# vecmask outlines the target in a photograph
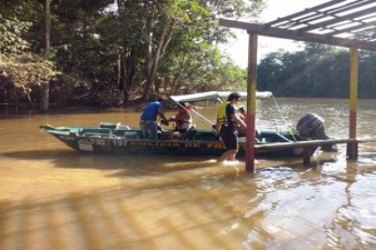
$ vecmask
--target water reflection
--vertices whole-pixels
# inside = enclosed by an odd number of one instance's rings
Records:
[[[258,160],[256,173],[252,176],[244,171],[244,159],[232,164],[219,164],[211,157],[158,156],[149,154],[120,156],[83,154],[75,152],[51,137],[38,131],[38,125],[47,123],[59,126],[77,125],[89,125],[96,126],[102,121],[121,122],[137,127],[139,114],[134,112],[113,112],[108,113],[66,114],[35,116],[21,116],[0,120],[0,174],[2,178],[0,189],[0,249],[68,249],[265,249],[374,249],[376,245],[376,184],[376,143],[361,144],[359,162],[346,162],[343,147],[338,154],[316,154],[310,166],[301,166],[301,160]],[[307,112],[316,112],[325,118],[329,137],[347,137],[347,102],[340,100],[295,100],[287,99],[280,102],[281,109],[295,122]],[[373,129],[376,124],[374,106],[376,102],[367,102],[361,106],[358,133],[360,137],[376,137]],[[266,105],[266,110],[258,114],[259,126],[267,127],[267,121],[272,119],[281,126],[285,125],[284,121],[272,114],[273,108]],[[213,113],[209,106],[206,116],[210,117]]]

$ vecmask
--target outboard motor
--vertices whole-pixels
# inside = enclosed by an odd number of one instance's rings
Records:
[[[330,138],[325,134],[325,132],[324,119],[317,115],[313,113],[308,113],[298,121],[296,128],[299,133],[300,137],[301,137],[308,140],[325,140]],[[321,147],[323,151],[327,151],[329,152],[336,151],[336,149],[332,147],[334,146],[332,145],[325,145]]]

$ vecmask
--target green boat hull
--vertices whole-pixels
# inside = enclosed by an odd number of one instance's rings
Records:
[[[142,135],[140,129],[123,129],[101,128],[56,128],[49,125],[42,125],[41,127],[56,138],[75,150],[88,152],[99,153],[126,154],[126,153],[139,154],[159,154],[182,155],[210,155],[217,156],[222,154],[226,149],[224,143],[210,131],[202,130],[198,130],[190,137],[182,139],[164,140],[154,140],[142,139]],[[279,133],[272,131],[262,131],[258,137],[259,141],[255,144],[264,144],[288,142],[299,137],[287,133]],[[302,157],[302,149],[298,147],[296,148],[282,149],[273,151],[263,152],[257,152],[255,157]],[[245,138],[239,138],[239,155],[245,155]]]

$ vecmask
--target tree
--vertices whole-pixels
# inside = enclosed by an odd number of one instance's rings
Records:
[[[258,85],[260,90],[268,90],[273,91],[276,96],[299,97],[305,97],[348,98],[349,95],[350,57],[349,51],[345,49],[316,43],[307,43],[302,51],[292,53],[281,51],[268,54],[260,63],[258,67]],[[376,80],[374,67],[375,57],[375,52],[363,51],[360,53],[359,76],[359,98],[376,98]]]
[[[130,95],[148,96],[158,91],[161,83],[169,93],[173,91],[209,89],[223,89],[232,86],[244,86],[244,70],[232,66],[232,62],[219,52],[218,44],[225,42],[231,34],[229,30],[218,27],[216,16],[238,17],[259,8],[260,0],[253,0],[249,6],[242,0],[227,1],[223,0],[117,0],[117,8],[112,5],[113,0],[66,0],[62,1],[50,0],[50,8],[49,15],[44,14],[43,9],[47,4],[46,0],[18,0],[12,1],[0,0],[3,7],[0,11],[10,19],[18,17],[21,22],[30,20],[30,27],[19,37],[29,44],[28,50],[43,56],[48,49],[49,57],[61,74],[58,81],[51,82],[50,89],[53,102],[64,98],[76,104],[103,105],[117,105],[121,99],[127,101]],[[51,20],[50,32],[46,33],[45,25],[47,15]],[[50,46],[46,47],[46,37],[50,37]]]
[[[13,101],[17,106],[18,99],[24,97],[32,104],[31,89],[36,86],[39,87],[42,85],[46,84],[58,74],[52,62],[40,56],[29,51],[30,44],[20,36],[30,27],[30,23],[23,22],[15,18],[13,19],[9,19],[3,18],[0,14],[0,70],[1,74],[0,81],[0,89],[3,93],[13,93],[10,98],[7,94],[2,99],[9,102]]]
[[[50,8],[51,0],[45,0],[45,4],[44,7],[45,11],[44,15],[45,15],[44,29],[45,53],[45,57],[48,59],[50,55],[50,27],[51,23],[50,16]],[[49,106],[49,93],[50,91],[49,82],[44,82],[46,83],[41,84],[41,88],[40,108],[39,106],[40,111],[45,112],[48,110]]]
[[[259,9],[261,1],[251,1],[258,4],[250,7],[244,4],[242,0],[231,1],[177,0],[170,1],[143,0],[135,1],[119,0],[119,14],[129,22],[124,23],[124,43],[123,52],[120,57],[121,59],[121,76],[132,75],[126,66],[130,62],[135,62],[134,55],[134,48],[144,47],[144,53],[145,83],[143,87],[143,97],[146,98],[150,92],[154,91],[158,92],[158,84],[160,79],[165,82],[169,77],[157,73],[159,69],[164,67],[163,64],[172,64],[167,60],[180,61],[175,59],[173,55],[166,56],[172,51],[178,53],[177,58],[193,58],[188,55],[183,57],[178,50],[197,55],[200,53],[205,54],[205,45],[213,47],[220,42],[225,42],[229,34],[227,30],[219,28],[215,21],[216,16],[220,15],[230,17],[235,17],[249,13],[252,9]],[[125,88],[131,79],[124,77],[120,77],[123,82],[122,86]],[[135,36],[138,38],[138,45],[131,42]],[[184,48],[191,48],[200,49],[197,51],[188,51]],[[137,16],[142,16],[143,20],[137,19]],[[203,46],[196,46],[201,43]]]

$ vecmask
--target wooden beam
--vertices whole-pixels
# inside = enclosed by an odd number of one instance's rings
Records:
[[[372,21],[374,22],[367,22],[369,23],[361,22],[364,24],[361,24],[347,28],[341,30],[341,29],[336,30],[334,26],[333,28],[335,31],[324,34],[329,37],[338,34],[342,33],[351,32],[360,29],[365,28],[367,27],[376,25],[376,21]]]
[[[352,47],[356,47],[367,50],[376,51],[376,42],[358,41],[354,39],[349,39],[333,37],[328,37],[325,35],[321,35],[312,33],[304,32],[300,32],[292,30],[288,30],[277,28],[270,27],[263,25],[258,24],[232,20],[224,19],[220,19],[219,24],[224,27],[241,29],[246,30],[249,32],[254,32],[260,35],[278,38],[290,39],[295,40],[309,42],[315,42],[345,47],[351,48]]]
[[[258,36],[257,33],[249,33],[248,59],[248,75],[247,98],[247,115],[246,120],[247,124],[246,133],[246,171],[253,173],[255,169],[255,148],[254,150],[255,142],[256,132],[255,126],[256,104],[257,75],[257,40]]]
[[[313,25],[309,25],[309,26],[303,28],[297,29],[297,31],[304,32],[317,29],[318,28],[324,28],[328,25],[329,25],[341,22],[347,20],[351,20],[358,17],[363,16],[368,14],[373,13],[376,11],[376,7],[373,7],[373,8],[362,10],[357,12],[353,12],[347,15],[336,17],[330,20],[326,20],[321,22],[318,22]]]
[[[326,140],[320,140],[308,141],[288,142],[259,144],[255,145],[255,148],[256,152],[265,152],[279,150],[295,148],[306,148],[322,146],[327,145],[351,143],[355,143],[358,141],[355,139],[330,139]]]
[[[343,0],[332,0],[334,1],[324,3],[320,5],[310,8],[304,10],[290,15],[282,18],[278,18],[275,20],[268,23],[267,24],[267,25],[271,25],[285,21],[289,21],[297,17],[305,15],[311,12],[315,12],[321,9],[326,8],[338,3],[343,2]]]
[[[341,6],[329,11],[331,15],[332,14],[338,14],[341,12],[345,12],[350,11],[353,9],[368,5],[374,3],[374,0],[356,0],[358,1],[348,3],[348,4]],[[331,12],[334,10],[336,12]],[[343,0],[341,1],[345,1],[347,0]]]
[[[293,26],[297,24],[306,24],[307,26],[314,21],[328,17],[340,17],[341,13],[357,8],[367,5],[372,4],[375,0],[362,1],[347,3],[347,4],[342,0],[338,0],[336,1],[332,1],[310,8],[304,10],[282,18],[277,18],[277,19],[267,23],[265,25],[277,27],[282,28],[279,26],[284,26],[284,28]],[[345,5],[340,5],[336,7],[333,7],[338,4],[343,4]],[[356,21],[360,21],[357,17]]]
[[[357,110],[357,106],[358,84],[358,61],[359,59],[358,50],[356,47],[352,47],[351,50],[351,61],[350,84],[350,104],[349,127],[349,138],[352,139],[356,139],[356,128]],[[357,143],[349,143],[348,146],[347,154],[349,158],[354,160],[357,159],[357,150]]]

